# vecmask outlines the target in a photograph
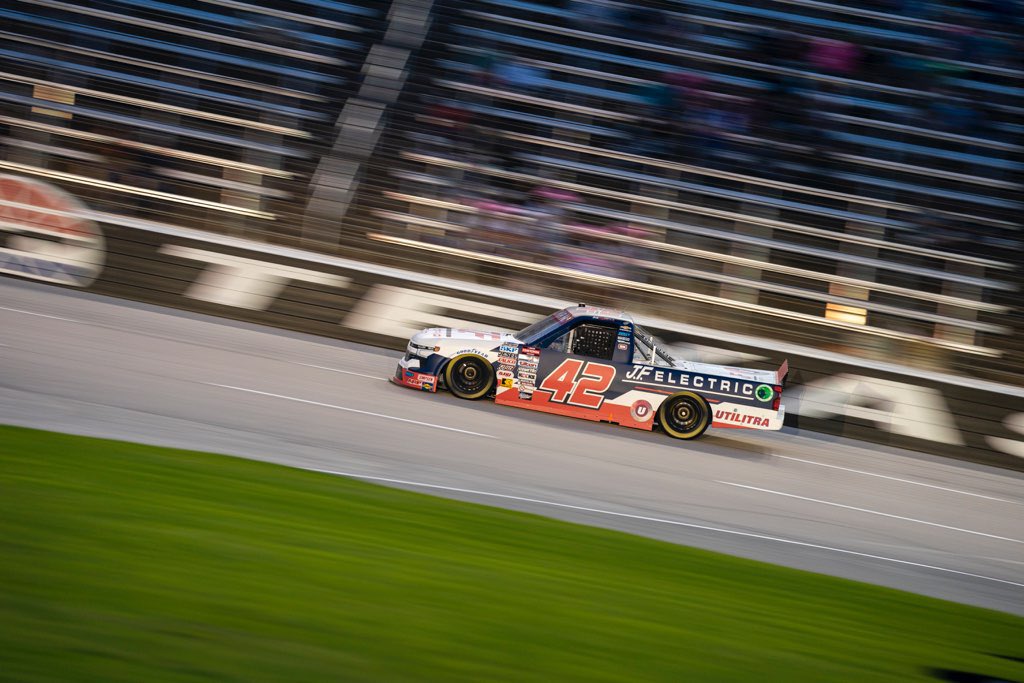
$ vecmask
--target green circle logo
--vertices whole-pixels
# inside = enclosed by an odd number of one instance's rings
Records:
[[[759,401],[766,402],[772,399],[774,395],[774,390],[770,386],[762,384],[757,387],[755,391],[755,396]]]

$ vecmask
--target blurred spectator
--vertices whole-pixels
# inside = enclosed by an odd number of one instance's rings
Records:
[[[513,56],[499,59],[494,68],[495,86],[500,87],[530,95],[541,95],[546,87],[547,75],[544,70],[528,64],[520,58]]]
[[[948,80],[966,75],[968,71],[966,67],[955,63],[955,46],[948,38],[948,34],[944,33],[942,39],[931,45],[924,47],[920,56],[907,58],[906,65],[910,72],[910,82],[916,83],[918,88],[925,90],[930,90],[943,87]]]
[[[1024,9],[1019,1],[1011,0],[982,0],[976,3],[978,10],[982,11],[994,30],[1003,31],[1009,33],[1019,32],[1024,26]]]
[[[773,66],[788,67],[794,67],[802,65],[802,60],[807,51],[807,46],[802,36],[792,33],[769,28],[761,28],[753,37],[752,45],[757,59]]]
[[[851,41],[832,38],[815,37],[811,42],[805,58],[812,68],[824,74],[846,78],[854,78],[859,70],[861,65],[863,54],[861,49]]]
[[[708,79],[703,76],[682,71],[665,74],[664,80],[672,87],[677,111],[676,117],[681,119],[687,101],[693,98],[703,96],[708,88]]]
[[[768,139],[770,143],[763,148],[767,163],[765,170],[770,169],[774,175],[788,175],[781,169],[787,164],[797,163],[807,174],[803,182],[820,182],[823,172],[827,171],[832,159],[827,152],[829,147],[825,132],[829,127],[829,123],[821,118],[819,109],[794,78],[778,78],[773,81],[771,88],[762,98],[758,109],[757,134]],[[807,168],[807,163],[818,168]]]
[[[651,239],[650,231],[642,226],[625,223],[608,226],[608,231],[622,238],[611,250],[615,257],[619,259],[621,264],[621,276],[629,280],[639,282],[647,282],[647,276],[641,263],[657,261],[657,253],[646,246],[641,241]]]
[[[933,248],[944,249],[963,253],[970,250],[970,243],[973,238],[969,233],[960,228],[947,217],[928,208],[915,216],[913,232],[904,240],[910,243]]]
[[[522,212],[519,206],[509,203],[485,199],[473,203],[476,210],[475,219],[470,222],[471,230],[468,240],[470,249],[483,253],[522,258],[523,252],[529,242],[529,235],[523,227],[523,222],[516,219]]]
[[[481,161],[494,164],[507,171],[517,172],[521,167],[521,161],[518,155],[516,144],[505,136],[504,132],[509,126],[500,116],[488,114],[482,114],[474,117],[474,123],[470,128],[470,134],[473,150],[484,157]],[[507,189],[515,189],[516,185],[514,181],[505,178],[498,180]],[[524,122],[520,122],[517,127],[520,132],[529,133],[531,129],[529,125]]]
[[[661,28],[665,23],[667,18],[662,10],[638,4],[634,4],[622,12],[622,22],[626,30],[624,34],[632,39],[647,42],[660,42],[663,37]]]
[[[987,128],[985,117],[980,109],[973,104],[971,100],[951,90],[944,89],[937,92],[927,108],[927,114],[923,123],[945,132],[968,136],[984,136]]]
[[[248,39],[256,43],[274,48],[269,51],[261,51],[259,59],[263,62],[271,64],[282,64],[288,59],[282,51],[295,49],[301,46],[300,41],[291,29],[290,21],[263,14],[249,13],[244,25]],[[289,88],[292,84],[292,77],[281,73],[277,78],[277,85]],[[269,75],[263,70],[254,69],[261,79],[266,79]]]
[[[572,27],[587,32],[607,34],[619,29],[619,9],[615,4],[606,0],[570,0],[568,7],[572,12]]]
[[[898,65],[894,65],[891,56],[881,49],[875,46],[865,45],[862,49],[860,76],[862,80],[884,83],[900,86],[906,82],[901,79]]]
[[[426,105],[425,115],[428,126],[427,130],[438,138],[440,142],[450,147],[452,151],[459,152],[466,151],[469,143],[470,128],[473,120],[473,113],[458,103],[432,96],[427,96],[423,98]]]
[[[734,141],[737,136],[747,136],[750,131],[750,118],[744,106],[737,100],[710,101],[700,109],[697,115],[697,139],[702,141],[700,156],[702,162],[710,166],[723,167],[731,165],[736,145]]]
[[[801,91],[796,80],[786,77],[777,77],[771,81],[769,90],[762,96],[762,104],[760,108],[763,118],[762,123],[767,129],[765,133],[773,137],[804,137],[809,123],[809,110],[814,106]]]
[[[667,120],[677,116],[681,117],[684,99],[677,97],[677,91],[669,83],[665,81],[646,83],[640,87],[639,94],[646,108],[645,115],[650,118],[661,120]]]
[[[290,21],[263,14],[250,13],[247,18],[248,28],[250,39],[261,44],[284,49],[290,49],[295,47],[298,41],[290,27]]]
[[[661,141],[661,147],[669,152],[671,158],[679,158],[692,161],[694,157],[700,155],[702,140],[696,138],[702,133],[697,129],[702,128],[704,113],[708,105],[710,93],[705,90],[708,82],[705,77],[685,72],[676,72],[665,75],[665,81],[671,85],[674,98],[674,105],[663,131],[668,138],[668,143]]]
[[[107,159],[103,167],[105,171],[105,180],[139,189],[162,191],[169,189],[158,173],[159,168],[163,165],[160,158],[152,152],[140,149],[137,140],[126,139],[123,131],[99,125],[95,130],[99,134],[104,136],[104,142],[97,143],[96,151]],[[154,209],[157,203],[150,197],[133,193],[120,194],[118,205],[116,210],[120,212],[147,211]]]
[[[495,76],[494,71],[496,66],[500,60],[500,54],[496,51],[488,49],[482,49],[475,53],[470,61],[473,69],[472,73],[476,84],[486,87],[492,87],[495,83]]]
[[[549,186],[538,186],[532,190],[525,208],[534,221],[534,235],[537,246],[537,252],[541,259],[551,264],[558,265],[569,241],[565,229],[565,223],[570,215],[563,204],[581,202],[582,198],[577,193]]]
[[[601,231],[591,226],[580,223],[571,223],[566,226],[571,239],[569,248],[565,257],[565,267],[591,274],[607,277],[622,277],[622,265],[619,259],[615,258],[608,242],[601,238]]]
[[[661,22],[657,28],[655,35],[655,41],[670,46],[679,47],[683,47],[689,39],[690,29],[686,20],[686,16],[677,10],[676,12],[667,13],[663,13]],[[677,1],[673,5],[678,8],[682,3]]]

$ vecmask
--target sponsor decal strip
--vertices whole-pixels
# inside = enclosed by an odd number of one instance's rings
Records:
[[[770,418],[743,413],[724,410],[716,410],[714,416],[715,421],[736,423],[737,426],[742,425],[765,427],[769,426]]]
[[[743,399],[742,395],[738,394],[713,391],[697,387],[692,387],[685,385],[672,385],[679,386],[685,389],[691,389],[702,395],[711,395],[722,396],[730,398],[738,398]],[[647,391],[647,387],[656,387],[660,389],[666,386],[665,384],[659,384],[626,379],[620,380],[627,383],[635,384]],[[675,393],[673,390],[666,393]]]

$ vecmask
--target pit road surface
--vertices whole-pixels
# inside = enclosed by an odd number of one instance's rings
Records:
[[[703,440],[689,444],[651,433],[408,390],[386,383],[401,353],[249,325],[4,278],[0,283],[0,423],[237,455],[359,477],[389,485],[608,528],[1024,615],[1024,474],[791,430],[769,433],[711,430]]]

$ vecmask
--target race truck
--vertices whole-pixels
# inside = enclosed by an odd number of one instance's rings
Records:
[[[676,439],[696,439],[710,427],[778,430],[783,426],[784,410],[781,399],[788,362],[773,372],[673,359],[661,343],[623,311],[581,304],[557,311],[517,332],[485,331],[432,327],[413,335],[391,381],[397,385],[432,392],[444,389],[462,399],[494,398],[494,403],[648,430],[658,428]]]

